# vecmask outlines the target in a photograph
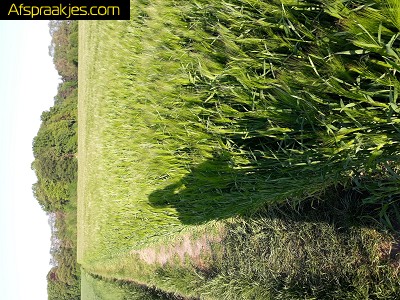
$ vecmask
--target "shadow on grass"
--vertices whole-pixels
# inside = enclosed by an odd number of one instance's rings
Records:
[[[361,188],[355,183],[348,183],[346,187],[339,185],[334,185],[335,179],[326,171],[308,167],[295,169],[291,168],[276,168],[276,164],[270,165],[263,163],[239,166],[233,160],[231,155],[227,152],[213,156],[213,158],[193,167],[190,173],[177,182],[155,191],[149,195],[149,203],[156,207],[172,207],[177,210],[180,221],[185,224],[200,224],[212,220],[220,220],[235,216],[242,216],[251,215],[266,206],[281,204],[282,209],[294,217],[291,212],[297,209],[288,207],[297,203],[304,205],[311,205],[309,210],[302,206],[302,218],[311,222],[322,222],[335,224],[343,230],[348,226],[359,226],[378,227],[384,230],[398,231],[400,227],[400,203],[393,200],[383,212],[386,202],[364,203],[365,199],[370,195],[368,190]]]
[[[198,166],[189,174],[180,181],[161,190],[153,192],[150,197],[151,203],[156,206],[172,206],[176,208],[182,221],[187,224],[196,224],[209,220],[237,216],[236,222],[227,223],[222,259],[215,259],[212,268],[208,270],[197,270],[208,280],[204,290],[219,299],[246,299],[397,299],[400,295],[400,287],[398,283],[398,266],[400,262],[394,236],[389,234],[379,219],[373,217],[379,214],[379,205],[364,205],[363,200],[367,195],[362,193],[351,187],[333,186],[316,196],[303,199],[295,204],[289,201],[265,204],[265,190],[260,192],[261,183],[269,178],[261,178],[253,173],[236,170],[230,167],[228,156],[221,160],[208,161]]]
[[[224,256],[217,268],[218,274],[228,274],[232,277],[237,277],[253,289],[254,299],[400,299],[400,290],[398,270],[400,263],[395,235],[388,234],[380,222],[370,218],[372,206],[361,206],[363,195],[352,191],[346,191],[341,186],[325,192],[322,199],[308,199],[295,206],[289,203],[267,206],[252,215],[239,218],[238,222],[228,223],[227,228],[227,235],[224,241]],[[219,275],[220,285],[229,279]],[[257,289],[258,285],[263,289]]]
[[[158,207],[175,207],[183,224],[197,224],[212,220],[236,216],[236,222],[226,223],[226,236],[223,242],[223,258],[212,260],[216,263],[208,270],[197,270],[207,279],[206,290],[219,299],[268,299],[400,299],[400,286],[398,282],[399,250],[396,232],[389,234],[384,222],[380,221],[381,204],[366,204],[362,201],[369,195],[366,191],[362,192],[354,186],[331,185],[321,192],[308,197],[302,192],[297,199],[285,197],[285,193],[291,194],[303,184],[321,184],[318,174],[306,169],[296,174],[296,178],[287,176],[278,169],[275,175],[272,170],[234,168],[230,155],[220,155],[193,168],[190,173],[178,182],[153,192],[149,198],[151,204]],[[397,225],[395,216],[391,222]]]
[[[227,218],[236,215],[240,215],[254,210],[258,207],[265,201],[263,191],[265,189],[260,190],[261,185],[268,180],[269,175],[260,173],[255,174],[255,169],[238,169],[234,168],[229,155],[221,155],[213,159],[209,160],[194,167],[191,172],[179,181],[166,187],[163,189],[154,191],[149,197],[149,201],[153,206],[160,207],[168,206],[173,207],[178,211],[181,222],[185,224],[199,224],[210,220]]]

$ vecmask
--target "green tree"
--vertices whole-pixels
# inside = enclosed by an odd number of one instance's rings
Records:
[[[48,285],[48,299],[55,300],[69,300],[80,299],[80,270],[77,266],[76,257],[76,208],[77,162],[76,156],[77,148],[77,81],[78,51],[78,30],[76,21],[49,21],[49,28],[52,40],[48,50],[53,59],[54,64],[62,80],[58,87],[58,92],[54,99],[54,104],[48,111],[44,111],[41,116],[42,125],[33,141],[33,148],[34,160],[31,165],[36,174],[37,182],[32,186],[33,193],[42,209],[48,213],[52,230],[51,247],[50,252],[52,256],[52,268],[47,275]]]

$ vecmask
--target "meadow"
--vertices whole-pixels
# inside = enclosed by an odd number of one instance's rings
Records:
[[[131,0],[131,21],[92,21],[79,23],[78,155],[78,261],[84,271],[82,278],[82,298],[91,299],[94,290],[107,300],[107,281],[132,282],[189,299],[394,299],[400,297],[397,229],[400,223],[398,157],[400,111],[397,105],[399,87],[400,7],[397,1],[270,1],[250,0],[208,1]]]

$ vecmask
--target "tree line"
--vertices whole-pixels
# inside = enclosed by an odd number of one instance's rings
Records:
[[[32,187],[34,196],[42,208],[48,215],[52,233],[51,240],[51,263],[52,267],[47,274],[48,288],[48,299],[80,299],[80,270],[77,266],[76,255],[77,244],[76,240],[77,174],[77,116],[78,40],[78,21],[49,21],[49,29],[52,39],[49,48],[49,53],[52,57],[56,69],[61,79],[58,88],[57,94],[54,98],[54,104],[48,111],[44,111],[41,116],[41,125],[38,132],[33,141],[33,148],[34,160],[31,165],[36,174],[38,180]]]

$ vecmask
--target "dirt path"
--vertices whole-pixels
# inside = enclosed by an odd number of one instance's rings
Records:
[[[212,245],[219,243],[223,240],[223,230],[218,234],[213,235],[205,233],[197,237],[194,237],[190,234],[184,234],[175,242],[169,245],[163,244],[153,247],[146,248],[139,250],[135,250],[131,251],[132,254],[136,254],[142,260],[149,264],[153,264],[155,263],[164,265],[169,262],[175,261],[177,257],[183,266],[186,259],[190,259],[191,263],[197,268],[203,270],[207,270],[210,264],[213,255],[212,250]]]

